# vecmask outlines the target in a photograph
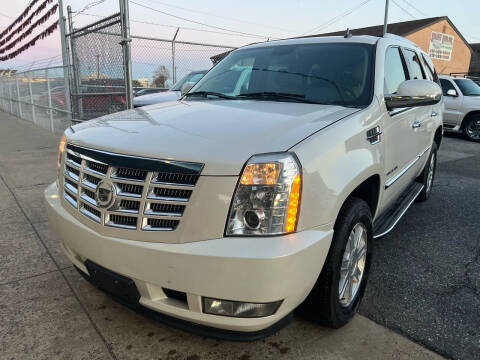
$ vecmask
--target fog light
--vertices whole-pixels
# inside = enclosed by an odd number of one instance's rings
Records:
[[[232,301],[222,300],[203,297],[203,312],[205,313],[224,316],[247,318],[255,318],[268,316],[274,314],[278,309],[282,301],[278,301],[269,303],[252,303]]]

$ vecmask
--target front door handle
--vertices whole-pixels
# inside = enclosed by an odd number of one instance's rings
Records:
[[[412,128],[419,128],[423,125],[421,124],[423,123],[419,122],[416,121],[412,123]]]
[[[432,111],[431,116],[431,117],[435,117],[438,116],[438,113],[434,111]]]

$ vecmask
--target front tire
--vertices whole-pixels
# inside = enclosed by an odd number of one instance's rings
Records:
[[[433,182],[435,177],[437,161],[437,146],[435,142],[433,142],[431,150],[430,155],[426,163],[423,171],[417,181],[418,181],[424,185],[422,192],[421,191],[416,200],[419,202],[423,202],[427,200],[430,196],[433,186]]]
[[[472,116],[465,120],[465,122],[463,126],[463,130],[464,134],[470,141],[479,142],[480,142],[480,116],[476,115],[478,116]]]
[[[356,313],[365,289],[370,262],[372,231],[372,217],[370,209],[365,201],[353,197],[348,199],[342,208],[334,228],[334,233],[330,250],[322,270],[314,287],[302,306],[303,313],[308,317],[312,318],[321,324],[333,328],[338,328],[346,324]]]

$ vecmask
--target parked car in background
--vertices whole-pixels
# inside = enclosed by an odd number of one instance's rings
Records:
[[[195,83],[201,79],[209,70],[192,71],[172,86],[172,88],[165,92],[158,93],[147,95],[139,96],[134,98],[133,102],[135,107],[139,107],[159,103],[178,100],[181,96],[182,85],[183,86],[188,83]]]
[[[444,97],[444,111],[443,115],[444,121],[444,129],[449,131],[460,132],[464,134],[470,141],[480,142],[480,86],[471,79],[441,75],[440,80]]]
[[[297,306],[310,319],[337,329],[355,316],[365,289],[374,241],[391,231],[415,200],[427,201],[433,188],[438,148],[442,140],[442,88],[432,80],[437,75],[430,59],[412,41],[390,34],[383,37],[364,36],[310,37],[254,44],[232,51],[199,81],[180,101],[165,103],[138,111],[125,111],[73,126],[65,132],[60,142],[57,165],[57,180],[44,191],[50,226],[68,258],[88,281],[134,306],[143,306],[169,316],[170,323],[180,325],[205,334],[258,340],[287,323]]]
[[[158,93],[168,91],[168,89],[158,88],[143,88],[145,89],[141,89],[135,92],[134,91],[134,96],[141,96]]]

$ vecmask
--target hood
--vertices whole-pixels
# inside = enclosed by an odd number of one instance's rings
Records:
[[[68,137],[68,141],[74,144],[117,153],[171,160],[195,162],[206,164],[201,175],[239,175],[244,163],[254,154],[285,151],[311,134],[346,116],[350,115],[361,110],[341,106],[246,100],[214,100],[198,101],[194,100],[169,102],[147,107],[124,111],[72,126],[74,133]]]
[[[134,106],[144,106],[151,105],[163,102],[174,101],[181,97],[181,91],[167,91],[163,92],[151,94],[135,97],[133,101]]]

